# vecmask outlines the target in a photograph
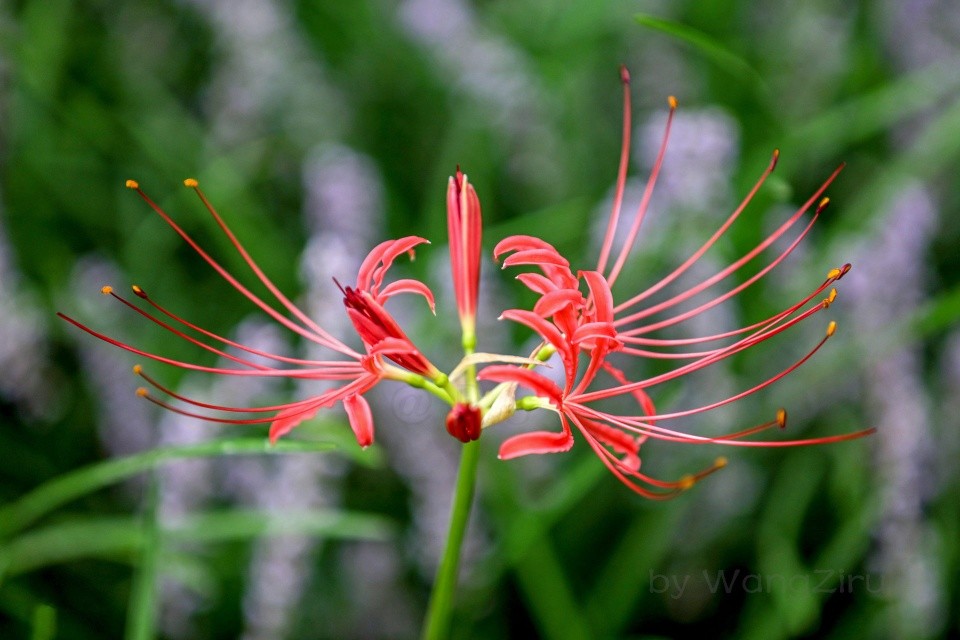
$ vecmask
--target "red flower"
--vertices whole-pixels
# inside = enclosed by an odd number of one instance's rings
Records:
[[[495,258],[505,257],[502,267],[533,266],[540,272],[522,273],[517,278],[539,297],[532,310],[510,309],[500,317],[526,325],[540,336],[542,343],[530,358],[474,352],[481,243],[481,208],[476,192],[459,168],[448,183],[447,204],[452,276],[465,357],[447,377],[422,354],[384,306],[393,295],[409,292],[423,296],[433,312],[434,295],[422,281],[406,279],[383,283],[394,260],[428,241],[416,236],[387,241],[374,248],[360,266],[355,286],[341,286],[345,310],[364,347],[361,354],[323,329],[281,293],[257,265],[193,180],[186,180],[252,272],[276,301],[268,302],[254,294],[207,253],[132,181],[126,183],[229,284],[281,325],[331,352],[331,360],[300,359],[259,351],[205,330],[159,305],[136,285],[132,292],[146,304],[141,307],[105,286],[102,290],[142,316],[196,346],[234,363],[237,367],[211,367],[167,358],[112,339],[60,313],[65,319],[90,334],[136,354],[182,368],[225,375],[277,377],[333,381],[336,386],[302,400],[267,407],[230,407],[206,403],[175,393],[135,366],[135,372],[160,393],[196,409],[248,415],[231,419],[174,406],[141,388],[138,394],[172,411],[211,421],[239,424],[269,423],[272,441],[323,409],[342,402],[358,442],[365,447],[374,441],[373,418],[363,395],[383,379],[398,380],[433,393],[452,407],[445,422],[449,434],[465,443],[478,439],[483,429],[507,418],[517,409],[545,408],[559,413],[561,431],[525,433],[506,440],[499,451],[502,459],[571,449],[574,426],[615,476],[635,491],[651,498],[671,497],[725,464],[723,457],[705,470],[668,483],[640,472],[640,445],[649,438],[686,443],[716,443],[744,446],[786,446],[832,442],[863,436],[873,430],[805,440],[759,441],[744,438],[786,422],[785,410],[761,425],[712,438],[661,426],[665,422],[712,410],[756,392],[792,372],[816,352],[834,332],[837,324],[830,322],[823,338],[803,357],[775,375],[736,395],[684,411],[659,413],[646,390],[710,366],[767,340],[829,307],[836,295],[835,289],[814,302],[849,270],[849,264],[833,270],[806,296],[766,319],[732,331],[685,339],[657,338],[653,332],[689,320],[740,293],[784,260],[803,239],[829,201],[822,195],[841,169],[837,169],[803,205],[755,247],[712,276],[657,304],[642,304],[688,271],[738,218],[776,166],[778,151],[744,200],[695,253],[663,279],[618,303],[612,292],[638,234],[663,162],[677,101],[671,97],[665,135],[638,209],[630,220],[624,245],[615,253],[614,240],[619,225],[629,156],[630,124],[629,76],[623,69],[624,103],[623,144],[613,207],[596,268],[573,272],[568,261],[550,244],[532,236],[510,236],[494,248]],[[780,253],[750,277],[685,312],[670,311],[734,274],[788,233],[812,210],[808,221]],[[654,377],[632,381],[610,361],[613,355],[686,362]],[[565,370],[562,387],[532,369],[556,352]],[[625,395],[636,402],[636,410],[619,415],[596,407],[595,402]],[[726,340],[727,345],[684,352],[676,348]],[[481,398],[478,379],[501,383]],[[534,394],[515,399],[518,385]],[[653,322],[647,318],[665,312],[673,314]]]
[[[230,407],[202,402],[176,393],[148,375],[137,365],[133,370],[159,392],[193,407],[221,412],[251,414],[263,417],[225,418],[176,407],[154,396],[144,387],[137,390],[139,395],[174,412],[210,421],[233,424],[270,424],[270,439],[274,441],[320,410],[342,402],[353,430],[361,447],[373,443],[373,423],[370,409],[363,395],[383,379],[401,380],[419,386],[432,386],[435,380],[445,384],[445,376],[421,354],[383,306],[389,298],[398,293],[415,293],[423,296],[433,311],[434,297],[424,283],[414,280],[398,280],[383,286],[384,277],[395,259],[404,254],[413,255],[415,247],[428,241],[418,237],[408,237],[382,243],[372,250],[359,269],[356,288],[343,288],[345,307],[365,347],[366,354],[358,353],[319,326],[286,297],[261,270],[199,188],[196,180],[188,179],[184,185],[194,189],[204,205],[254,274],[289,315],[283,313],[250,291],[203,249],[131,180],[127,182],[167,224],[234,288],[273,319],[303,338],[324,346],[339,360],[307,360],[263,352],[210,332],[173,313],[153,300],[141,287],[133,285],[133,293],[153,308],[153,313],[120,296],[109,285],[100,289],[103,294],[112,296],[137,313],[188,342],[235,363],[237,368],[212,367],[172,359],[137,348],[104,335],[63,314],[58,315],[88,333],[120,348],[154,360],[187,369],[234,376],[256,376],[335,381],[340,385],[308,398],[280,405],[256,407]],[[259,361],[226,352],[224,346],[257,357]],[[402,368],[388,364],[389,359]],[[274,364],[263,364],[263,358]]]
[[[472,351],[475,341],[475,325],[479,280],[482,227],[480,202],[473,187],[458,167],[455,176],[449,179],[447,196],[448,228],[452,274],[455,294],[465,347]]]
[[[487,366],[477,377],[501,383],[514,383],[533,391],[534,397],[520,399],[521,408],[549,408],[560,414],[561,432],[531,432],[507,439],[500,449],[500,458],[567,451],[573,446],[572,422],[608,468],[632,490],[651,498],[670,497],[726,463],[724,457],[703,471],[671,483],[657,480],[640,472],[639,446],[648,438],[687,443],[717,443],[745,446],[785,446],[832,442],[864,436],[873,430],[820,438],[785,441],[747,441],[741,439],[774,426],[785,427],[786,413],[782,409],[773,421],[719,437],[699,436],[660,426],[662,422],[705,412],[756,392],[792,372],[817,351],[834,332],[837,324],[830,322],[825,335],[809,353],[774,376],[732,397],[684,411],[659,414],[645,390],[704,368],[750,348],[829,307],[837,293],[833,290],[822,300],[809,304],[849,270],[850,264],[834,270],[810,294],[767,319],[733,331],[687,339],[662,339],[649,336],[654,331],[681,323],[740,293],[785,259],[808,232],[829,201],[821,195],[840,172],[838,168],[799,209],[753,249],[716,274],[658,304],[643,307],[639,304],[681,276],[719,239],[742,212],[776,166],[778,151],[745,199],[699,249],[671,273],[642,292],[616,304],[611,291],[635,241],[661,167],[677,102],[672,98],[663,141],[640,204],[629,225],[625,243],[609,268],[615,234],[619,225],[629,154],[630,128],[629,75],[622,70],[625,103],[622,151],[614,204],[596,268],[573,275],[568,262],[552,245],[532,236],[510,236],[499,243],[493,252],[496,258],[509,254],[502,266],[534,266],[543,273],[523,273],[516,278],[540,296],[532,311],[516,309],[504,312],[501,317],[529,326],[544,341],[537,358],[557,352],[566,372],[563,389],[529,368],[506,365]],[[741,283],[691,309],[652,323],[640,324],[641,320],[671,309],[733,274],[792,229],[812,207],[811,219],[779,255]],[[646,358],[690,361],[656,377],[632,382],[607,359],[613,353]],[[632,415],[611,414],[591,406],[593,402],[627,394],[636,400],[638,412]],[[698,351],[676,352],[672,348],[727,339],[743,336],[725,346]],[[597,382],[602,371],[609,380]]]

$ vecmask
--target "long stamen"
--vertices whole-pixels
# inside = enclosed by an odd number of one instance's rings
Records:
[[[663,339],[632,336],[625,332],[618,335],[618,339],[625,343],[649,346],[682,346],[715,341],[749,332],[757,329],[775,324],[785,319],[803,307],[811,300],[822,292],[836,280],[828,278],[816,289],[798,302],[766,319],[741,328],[721,333],[691,338],[671,339]],[[828,297],[819,303],[828,307],[835,299],[837,294],[836,289],[832,289]]]
[[[212,416],[197,413],[178,408],[160,399],[153,397],[145,387],[141,387],[137,389],[137,395],[164,409],[183,416],[202,420],[210,422],[239,425],[248,425],[265,424],[274,422],[277,417],[273,416],[264,418],[235,419]],[[315,405],[310,405],[287,417],[294,417],[312,410]]]
[[[617,306],[614,311],[618,313],[640,302],[672,282],[686,271],[704,255],[729,228],[745,209],[765,182],[775,169],[779,156],[779,150],[775,148],[770,162],[753,187],[739,205],[727,219],[707,241],[683,263],[668,275],[647,289]]]
[[[662,321],[630,330],[627,335],[635,335],[652,331],[676,324],[691,318],[707,310],[736,295],[760,279],[790,255],[812,228],[821,213],[829,202],[829,198],[824,198],[816,209],[810,221],[803,230],[780,255],[758,272],[739,285],[725,293],[693,309]],[[795,216],[773,235],[728,267],[686,291],[658,304],[615,321],[616,326],[635,321],[681,303],[730,275],[755,257],[771,243],[799,217]]]
[[[622,348],[621,353],[655,359],[679,359],[704,358],[723,353],[729,346],[704,351],[668,353],[630,347]],[[829,307],[831,301],[829,297],[824,299],[817,305],[806,310],[799,316],[794,317],[789,321],[798,321],[797,319],[805,319],[818,312]],[[776,334],[770,332],[778,327],[782,327],[781,323],[786,318],[781,318],[774,322],[764,323],[755,331],[754,336],[763,334],[768,338]]]
[[[132,285],[132,289],[135,295],[144,300],[161,313],[173,320],[201,334],[235,348],[257,356],[286,363],[313,366],[333,366],[356,367],[356,362],[332,361],[312,360],[289,357],[271,353],[250,347],[224,337],[203,328],[170,311],[158,303],[139,285]]]
[[[652,491],[635,483],[625,475],[626,469],[620,464],[620,460],[610,452],[599,442],[571,415],[587,442],[610,472],[623,484],[642,497],[654,500],[664,500],[672,498],[679,494],[679,490],[668,493],[660,493]]]
[[[602,274],[606,268],[619,220],[624,195],[626,179],[629,166],[629,157],[632,125],[631,118],[630,75],[625,66],[621,65],[620,71],[624,97],[623,102],[623,127],[620,159],[615,194],[611,212],[596,270]]]
[[[302,322],[311,330],[335,346],[336,350],[345,353],[349,351],[348,347],[317,324],[287,298],[266,275],[238,240],[235,235],[206,197],[195,179],[189,178],[184,181],[184,185],[194,190],[207,210],[247,264],[261,282],[287,310]]]
[[[652,194],[663,163],[672,124],[677,107],[677,99],[671,95],[668,100],[669,106],[669,112],[661,146],[647,182],[646,187],[629,233],[616,262],[607,279],[611,288],[615,282],[632,248],[642,222],[647,211]]]
[[[274,412],[298,406],[316,403],[316,398],[310,398],[300,401],[271,406],[255,407],[232,407],[207,403],[182,395],[167,387],[145,372],[141,365],[134,365],[133,370],[134,374],[142,378],[149,384],[164,394],[186,403],[203,408],[227,412],[247,413]]]
[[[663,441],[690,444],[718,444],[742,447],[784,447],[826,444],[860,438],[874,433],[877,429],[871,428],[844,434],[814,438],[779,441],[766,440],[762,441],[746,441],[741,439],[746,435],[764,430],[775,425],[779,426],[782,420],[785,425],[786,414],[782,409],[778,411],[776,419],[748,429],[721,436],[699,436],[662,427],[645,421],[643,417],[619,416],[602,412],[586,406],[577,404],[573,408],[595,419],[613,424],[627,431]]]
[[[595,452],[609,470],[624,484],[632,490],[645,497],[659,500],[670,499],[691,488],[696,482],[726,466],[727,460],[723,457],[718,457],[712,465],[695,474],[689,474],[674,482],[658,480],[636,470],[625,467],[620,459],[599,442],[580,421],[576,416],[570,416]],[[666,493],[652,491],[635,483],[628,476],[650,485],[659,489],[666,489]]]
[[[719,401],[692,409],[670,413],[660,414],[652,416],[644,416],[645,421],[652,422],[683,417],[709,411],[734,402],[757,392],[778,381],[798,368],[813,356],[826,342],[832,336],[836,326],[836,322],[831,322],[825,336],[804,356],[780,372],[749,389]]]
[[[133,304],[121,296],[114,292],[112,287],[108,286],[103,286],[100,291],[105,295],[109,295],[119,301],[127,307],[147,319],[177,336],[205,350],[232,361],[245,366],[260,370],[272,370],[272,368],[232,355],[222,350],[202,342],[186,334]]]
[[[132,180],[128,180],[126,186],[136,191],[141,198],[195,251],[222,277],[245,297],[275,320],[287,328],[307,339],[352,357],[359,357],[356,353],[324,338],[285,317],[244,286],[213,258],[163,210],[143,192],[138,183]]]
[[[302,401],[284,405],[282,409],[300,408],[292,413],[286,413],[285,418],[290,419],[313,411],[320,408],[328,407],[348,396],[363,392],[370,387],[370,381],[365,378],[358,378],[343,386],[330,390],[318,396]],[[166,402],[151,396],[146,388],[139,387],[136,394],[159,406],[178,414],[207,421],[231,424],[261,424],[272,423],[277,419],[276,415],[263,418],[237,419],[229,419],[195,413],[178,408]]]
[[[618,395],[657,385],[704,368],[745,350],[786,330],[820,310],[823,307],[814,307],[780,325],[763,329],[729,346],[719,350],[714,354],[700,359],[654,377],[617,387],[615,393],[609,394],[604,390],[586,393],[577,398],[582,402],[587,402],[603,398],[609,395]],[[629,353],[628,349],[622,351]]]
[[[585,412],[599,420],[605,420],[626,430],[664,441],[691,444],[717,444],[740,447],[788,447],[827,444],[856,439],[876,433],[875,427],[853,432],[825,437],[789,440],[766,440],[752,441],[740,439],[748,432],[759,432],[778,423],[774,421],[725,436],[713,437],[697,436],[660,427],[645,422],[641,419],[616,416],[585,408]]]
[[[356,372],[363,371],[359,365],[353,370],[342,368],[331,369],[325,367],[321,368],[289,370],[278,369],[262,370],[239,370],[205,366],[173,359],[162,356],[142,350],[98,332],[61,312],[56,312],[58,316],[85,332],[103,341],[122,349],[141,356],[185,369],[236,376],[263,377],[282,377],[321,380],[340,380],[354,378]]]

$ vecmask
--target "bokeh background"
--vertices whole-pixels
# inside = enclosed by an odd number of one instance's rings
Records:
[[[644,470],[671,479],[727,454],[730,466],[673,502],[645,502],[616,482],[582,443],[567,455],[499,463],[495,448],[506,434],[554,424],[549,415],[524,415],[487,433],[455,622],[458,638],[788,638],[940,638],[960,635],[960,215],[960,8],[953,0],[584,2],[430,0],[323,2],[304,0],[5,0],[0,10],[0,638],[415,638],[443,541],[459,445],[442,428],[443,407],[405,388],[384,384],[373,397],[378,443],[360,453],[340,412],[330,412],[294,433],[288,452],[256,453],[264,430],[220,427],[160,411],[135,396],[134,357],[84,335],[54,317],[57,309],[147,349],[216,364],[98,293],[100,285],[140,284],[157,299],[204,326],[261,348],[310,355],[310,349],[245,303],[122,184],[133,177],[182,224],[237,273],[243,265],[181,180],[196,176],[265,270],[327,328],[349,335],[333,276],[348,282],[366,251],[382,239],[416,232],[435,241],[397,271],[426,279],[440,296],[437,319],[414,302],[394,310],[430,357],[452,368],[458,339],[445,248],[445,180],[459,162],[478,189],[485,210],[485,252],[509,233],[539,233],[584,267],[595,260],[615,181],[621,122],[620,62],[631,69],[635,142],[627,200],[636,204],[662,132],[668,94],[681,102],[661,182],[619,295],[648,285],[696,249],[737,203],[779,146],[781,165],[743,217],[684,283],[693,284],[737,258],[778,225],[843,160],[848,165],[829,193],[834,204],[791,258],[738,298],[675,330],[674,337],[717,332],[764,318],[818,284],[829,268],[853,262],[833,308],[790,333],[654,394],[660,408],[695,406],[751,387],[812,347],[832,318],[839,333],[809,364],[764,392],[682,425],[696,433],[722,433],[764,421],[781,405],[790,409],[789,437],[816,437],[876,426],[870,439],[812,448],[745,450],[652,443],[644,447]],[[153,366],[153,372],[181,391],[227,404],[273,403],[317,389],[197,375]],[[489,261],[484,265],[480,349],[515,352],[530,347],[530,334],[495,321],[499,311],[531,300]],[[658,368],[639,361],[627,373],[638,378]],[[172,451],[192,451],[196,459],[160,461]]]

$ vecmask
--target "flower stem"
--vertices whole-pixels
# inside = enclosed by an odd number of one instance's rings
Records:
[[[448,637],[452,613],[453,600],[457,582],[461,548],[464,540],[473,500],[479,451],[479,441],[472,441],[463,446],[456,484],[446,545],[437,574],[430,600],[422,636],[423,640],[444,640]]]

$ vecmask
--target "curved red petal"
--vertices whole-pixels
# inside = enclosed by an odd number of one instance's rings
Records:
[[[537,454],[562,453],[568,451],[574,445],[574,440],[566,419],[561,413],[562,432],[552,432],[540,431],[522,434],[509,438],[501,445],[498,456],[501,460],[507,460],[526,455]]]
[[[569,261],[552,248],[548,249],[529,249],[518,251],[505,259],[502,265],[504,268],[513,266],[524,265],[529,265],[543,267],[569,267]]]
[[[565,357],[571,352],[571,346],[557,327],[552,324],[531,311],[516,309],[503,311],[501,318],[517,322],[526,325],[554,347],[559,353]]]
[[[538,273],[523,273],[516,276],[516,279],[526,286],[534,292],[543,295],[558,289],[558,287],[550,278]]]
[[[600,322],[613,322],[614,318],[614,307],[612,294],[607,280],[599,273],[595,271],[583,271],[581,274],[585,280],[591,293],[594,304],[592,309],[596,320]]]
[[[419,244],[430,243],[427,239],[416,236],[409,236],[398,239],[382,242],[373,249],[364,260],[358,272],[357,283],[357,289],[366,290],[378,287],[385,273],[397,257],[410,251]]]
[[[351,427],[360,446],[365,448],[374,442],[374,428],[372,414],[370,407],[366,400],[361,395],[352,395],[347,397],[342,401]]]
[[[421,295],[427,300],[431,311],[435,314],[435,300],[432,291],[423,283],[417,280],[411,279],[400,279],[389,284],[379,293],[380,297],[384,300],[388,299],[392,296],[401,293],[409,293]]]
[[[528,369],[510,365],[491,365],[481,370],[477,375],[478,380],[487,380],[497,382],[515,382],[533,391],[539,396],[546,396],[558,405],[562,403],[562,391],[554,382],[543,376]]]
[[[550,250],[556,253],[556,249],[552,245],[541,239],[533,236],[523,235],[514,235],[501,240],[495,247],[493,253],[495,259],[499,259],[499,257],[505,253],[515,251],[521,251],[533,249],[543,249]]]
[[[598,337],[605,338],[617,338],[617,331],[611,322],[589,322],[581,325],[575,330],[572,338],[573,342],[580,342],[588,338],[594,338]]]
[[[578,290],[572,289],[557,289],[543,295],[537,302],[534,307],[533,312],[542,317],[548,317],[553,315],[562,310],[572,307],[577,308],[581,307],[584,301],[582,294]]]

